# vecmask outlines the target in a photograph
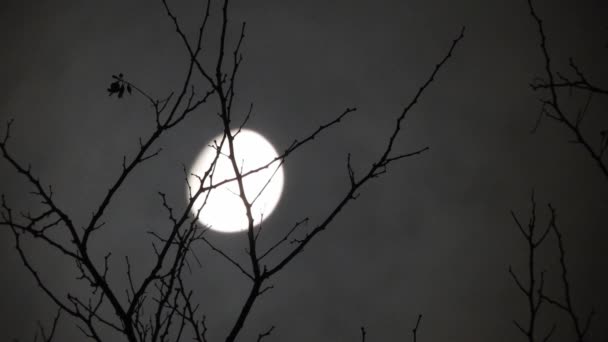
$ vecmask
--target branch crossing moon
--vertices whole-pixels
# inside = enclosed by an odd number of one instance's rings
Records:
[[[222,145],[223,135],[219,135],[210,142],[206,146],[199,154],[191,168],[188,180],[193,196],[200,186],[200,181],[198,177],[202,178],[209,169],[217,156],[215,166],[211,173],[212,177],[207,177],[204,182],[205,187],[222,182],[228,182],[200,195],[194,203],[191,211],[193,215],[198,215],[198,222],[214,230],[222,232],[237,232],[249,229],[245,206],[241,198],[238,183],[235,178],[235,172],[229,156],[230,151],[227,138]],[[284,179],[284,172],[280,161],[275,161],[266,168],[243,177],[243,185],[248,202],[252,203],[251,212],[256,227],[272,213],[279,201],[283,189]],[[260,134],[251,130],[243,129],[235,135],[233,142],[236,163],[241,174],[245,174],[250,171],[267,165],[278,156],[273,146]],[[220,144],[222,144],[219,157],[217,151]]]

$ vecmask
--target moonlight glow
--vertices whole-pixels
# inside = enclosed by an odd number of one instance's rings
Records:
[[[223,232],[236,232],[246,230],[248,226],[245,207],[240,197],[239,185],[235,179],[212,190],[207,198],[205,192],[198,197],[191,210],[195,216],[203,204],[205,204],[199,215],[199,222],[212,229]],[[252,214],[255,226],[269,216],[279,201],[282,191],[284,179],[283,169],[277,160],[267,168],[243,177],[243,184],[247,200],[252,204]],[[242,129],[233,140],[237,165],[242,174],[265,165],[278,156],[272,145],[261,135],[253,131]],[[222,141],[222,134],[207,144],[192,165],[188,180],[194,194],[200,185],[200,180],[192,174],[202,177],[209,169],[217,154],[217,150],[211,146],[220,145]],[[212,179],[207,177],[203,185],[207,186],[235,178],[235,173],[229,157],[229,147],[227,139],[223,145],[215,166]]]

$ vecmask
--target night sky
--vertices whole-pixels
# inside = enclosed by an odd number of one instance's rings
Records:
[[[608,341],[607,181],[581,147],[567,143],[572,135],[557,123],[545,119],[535,134],[530,133],[540,110],[539,96],[527,84],[544,73],[537,29],[525,1],[378,0],[234,1],[231,5],[231,38],[235,37],[241,21],[247,22],[243,64],[238,82],[236,107],[241,119],[252,102],[255,110],[248,127],[266,136],[279,151],[341,113],[347,107],[358,107],[356,112],[293,155],[285,163],[285,186],[281,202],[263,226],[269,242],[306,216],[310,218],[309,228],[323,218],[349,188],[345,157],[351,152],[355,169],[361,173],[382,151],[397,117],[466,25],[465,38],[407,118],[394,150],[406,153],[429,145],[429,152],[391,164],[386,174],[366,185],[357,199],[271,283],[275,287],[259,299],[239,339],[252,342],[260,331],[276,326],[268,341],[359,341],[359,326],[366,326],[368,341],[408,340],[418,314],[423,314],[418,341],[524,341],[512,319],[527,320],[526,301],[508,274],[508,266],[525,273],[525,243],[509,215],[512,209],[526,222],[530,208],[530,194],[534,189],[541,225],[549,219],[548,202],[557,208],[559,226],[564,235],[575,303],[583,315],[592,307],[597,312],[589,334],[592,341]],[[181,84],[189,57],[160,1],[27,1],[8,0],[0,8],[0,122],[15,118],[9,149],[46,184],[52,184],[57,202],[83,226],[121,170],[122,155],[132,156],[138,149],[138,137],[146,137],[154,127],[154,113],[142,97],[130,96],[120,100],[106,93],[112,74],[120,73],[155,96],[163,97]],[[112,251],[110,282],[124,287],[124,255],[129,255],[137,277],[151,267],[153,252],[147,231],[166,232],[168,220],[156,191],[163,191],[176,209],[187,206],[182,164],[190,165],[207,142],[222,131],[216,102],[211,101],[158,141],[163,153],[137,168],[105,215],[106,226],[95,237],[90,250],[100,264],[106,251]],[[535,1],[547,29],[549,48],[557,68],[567,71],[568,57],[573,57],[595,83],[608,85],[608,2],[601,0]],[[3,226],[0,235],[0,340],[30,340],[38,320],[48,325],[56,310],[18,259],[12,233]],[[188,279],[207,318],[211,341],[224,338],[244,300],[249,284],[240,272],[201,243],[195,249],[203,265]],[[48,285],[60,292],[86,293],[72,262],[40,244],[26,244]],[[29,184],[2,159],[0,163],[0,190],[16,210],[40,208]],[[542,253],[542,268],[547,268],[548,293],[560,296],[557,246],[551,237]],[[192,0],[169,1],[189,34],[195,34],[203,3]],[[594,98],[584,130],[594,137],[608,122],[608,96]],[[246,234],[209,233],[210,240],[245,262]],[[572,341],[569,323],[560,312],[547,306],[540,323],[543,331],[558,323],[555,341]],[[60,341],[83,341],[83,337],[66,315],[60,323]],[[585,94],[575,93],[564,101],[573,112],[584,104]],[[217,34],[219,5],[213,2],[209,41]],[[199,77],[197,90],[207,89]]]

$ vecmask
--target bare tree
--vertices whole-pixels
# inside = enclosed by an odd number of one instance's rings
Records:
[[[0,147],[3,159],[30,183],[33,196],[41,201],[43,210],[23,213],[15,213],[8,199],[2,196],[1,225],[8,228],[13,235],[17,254],[39,287],[57,307],[61,315],[70,318],[88,339],[107,342],[106,331],[111,330],[129,341],[179,341],[191,338],[199,342],[207,341],[205,318],[193,298],[194,291],[184,277],[184,272],[197,257],[191,253],[194,244],[203,243],[224,258],[248,279],[250,287],[239,312],[225,336],[225,341],[231,342],[237,339],[258,299],[270,288],[269,281],[287,266],[322,232],[327,229],[347,205],[358,197],[359,193],[368,182],[384,174],[392,163],[426,152],[428,146],[408,152],[395,151],[395,141],[402,131],[403,122],[446,63],[463,37],[464,29],[460,31],[445,54],[434,67],[426,80],[395,119],[392,131],[386,133],[384,149],[361,171],[353,169],[349,153],[345,167],[350,187],[321,220],[305,231],[306,219],[286,228],[280,240],[266,243],[268,248],[262,250],[263,231],[255,225],[251,208],[253,199],[248,197],[244,189],[243,180],[257,172],[281,164],[291,155],[320,135],[326,133],[357,109],[347,108],[332,120],[321,124],[286,147],[278,157],[251,171],[243,172],[236,158],[234,140],[249,119],[252,110],[238,123],[233,106],[236,95],[238,70],[243,60],[241,48],[246,32],[246,23],[241,23],[238,37],[232,45],[229,36],[229,0],[224,0],[219,10],[220,24],[216,45],[203,41],[212,11],[211,0],[206,1],[196,36],[188,37],[167,1],[162,0],[162,4],[188,54],[185,64],[185,72],[181,86],[164,97],[153,96],[137,83],[122,74],[114,75],[107,92],[120,98],[130,95],[143,96],[153,108],[154,128],[145,139],[139,139],[139,148],[132,157],[123,157],[121,174],[111,183],[87,222],[75,222],[54,196],[53,188],[40,179],[34,170],[11,152],[10,143],[12,120],[8,123]],[[153,265],[140,280],[131,275],[135,267],[127,257],[124,262],[128,283],[125,289],[108,282],[110,272],[120,272],[109,267],[110,253],[99,255],[90,251],[91,240],[104,231],[104,218],[108,208],[134,170],[144,167],[146,161],[160,155],[159,138],[180,124],[195,112],[208,111],[207,104],[212,97],[218,105],[216,109],[224,134],[214,147],[217,151],[212,165],[198,177],[200,186],[191,187],[187,207],[178,212],[161,191],[157,194],[167,215],[169,228],[166,235],[152,234],[151,241],[155,252]],[[208,229],[198,224],[199,213],[192,214],[194,203],[200,198],[206,200],[211,192],[230,181],[238,185],[240,199],[246,210],[248,264],[243,264],[213,243],[205,233]],[[78,295],[70,288],[65,296],[48,287],[45,274],[34,263],[23,246],[31,240],[47,246],[72,261],[82,283],[87,284],[90,290],[87,296]],[[214,166],[219,158],[228,158],[232,166],[233,178],[213,183]],[[44,341],[52,340],[59,318],[59,313],[48,335],[40,328]],[[202,51],[215,55],[213,66],[206,66],[202,61]],[[274,326],[259,334],[257,341],[261,341],[272,333]],[[204,89],[195,89],[195,79],[207,83]],[[267,256],[277,254],[276,262],[269,262]],[[220,152],[226,145],[229,153],[225,156]],[[413,332],[415,339],[420,317]],[[121,299],[121,293],[126,293],[126,300]]]
[[[572,327],[577,342],[589,340],[588,332],[595,313],[592,309],[587,315],[582,315],[575,305],[566,256],[566,249],[562,232],[558,227],[556,209],[548,203],[549,220],[539,232],[537,218],[537,206],[533,193],[531,199],[531,208],[527,225],[522,224],[515,213],[511,212],[514,222],[526,242],[527,251],[526,276],[517,275],[510,265],[509,272],[517,286],[527,300],[528,312],[528,321],[524,324],[514,320],[515,325],[528,341],[549,341],[556,331],[555,323],[547,332],[539,333],[538,320],[543,303],[552,306],[565,314]],[[606,180],[608,180],[608,170],[606,162],[605,153],[608,148],[608,130],[600,129],[593,134],[599,134],[599,140],[582,127],[587,117],[593,96],[608,96],[608,89],[591,82],[571,57],[568,62],[572,77],[556,71],[550,53],[547,34],[542,20],[535,8],[532,0],[527,0],[528,9],[534,21],[540,41],[539,45],[544,64],[544,76],[536,79],[530,86],[535,91],[543,93],[541,110],[532,131],[536,131],[545,117],[555,121],[567,130],[573,138],[569,142],[582,146],[586,154],[591,158]],[[545,244],[550,234],[554,239],[559,260],[561,296],[548,295],[545,280],[545,270],[539,263],[539,247]],[[563,104],[569,100],[564,99],[564,93],[571,94],[575,90],[586,95],[585,104],[574,114],[569,112]]]

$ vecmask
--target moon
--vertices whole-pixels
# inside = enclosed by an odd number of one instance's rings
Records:
[[[219,157],[216,148],[222,143],[223,134],[211,140],[199,154],[192,165],[188,179],[189,188],[193,195],[200,186],[200,180],[210,168],[216,156],[217,160],[211,176],[206,178],[203,185],[207,187],[224,181],[228,182],[200,195],[195,201],[191,209],[192,215],[198,215],[198,221],[203,225],[220,232],[229,233],[248,230],[248,222],[245,206],[241,198],[238,183],[235,179],[235,172],[229,156],[229,147],[227,139],[223,143]],[[255,226],[259,226],[262,221],[269,217],[279,202],[282,193],[284,182],[284,173],[282,164],[277,159],[266,168],[243,177],[243,188],[248,202],[252,203],[251,211]],[[243,174],[269,164],[279,156],[270,142],[257,132],[242,128],[238,133],[233,131],[234,138],[233,143],[236,163]]]

